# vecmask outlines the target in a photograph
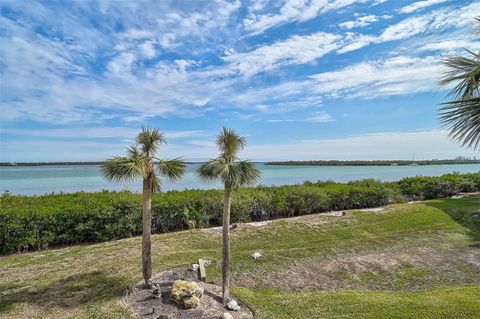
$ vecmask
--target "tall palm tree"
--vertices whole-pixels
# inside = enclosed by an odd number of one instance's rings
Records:
[[[178,180],[184,175],[185,169],[185,163],[179,159],[167,160],[161,160],[155,156],[158,151],[161,144],[166,144],[166,140],[164,134],[157,129],[142,127],[141,131],[137,136],[135,141],[136,143],[128,148],[127,156],[115,156],[105,161],[102,165],[101,169],[105,178],[110,181],[127,181],[143,179],[143,226],[142,249],[142,268],[145,285],[150,288],[152,284],[151,280],[152,274],[151,241],[151,227],[152,217],[151,206],[152,192],[160,191],[161,187],[160,177],[162,176],[172,181]]]
[[[222,276],[223,289],[222,298],[223,304],[228,303],[229,294],[230,272],[230,240],[229,236],[230,216],[230,212],[232,197],[232,192],[234,189],[242,186],[253,185],[259,181],[262,173],[256,168],[254,164],[248,161],[241,161],[238,157],[238,152],[246,147],[246,139],[236,133],[233,129],[224,127],[221,132],[217,136],[216,143],[220,153],[218,157],[203,164],[197,169],[197,173],[201,179],[207,181],[218,180],[222,182],[224,186],[223,232],[223,253]]]
[[[455,140],[459,141],[462,145],[476,149],[480,148],[480,53],[476,53],[466,49],[468,56],[454,56],[443,61],[443,64],[449,69],[438,83],[443,86],[453,84],[454,86],[448,95],[453,100],[441,104],[440,110],[440,122],[450,129],[450,137]],[[480,37],[480,27],[476,35]],[[480,23],[480,17],[475,19]]]

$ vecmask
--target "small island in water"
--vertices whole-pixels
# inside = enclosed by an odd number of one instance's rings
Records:
[[[290,165],[295,166],[397,166],[420,165],[434,165],[457,164],[480,164],[480,159],[474,158],[473,159],[469,158],[460,157],[455,159],[446,159],[440,160],[436,159],[428,160],[320,160],[298,161],[274,161],[264,163],[267,165],[281,165],[286,166]]]

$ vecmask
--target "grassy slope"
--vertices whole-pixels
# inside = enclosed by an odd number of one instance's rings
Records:
[[[479,257],[471,254],[479,249],[480,220],[472,214],[480,209],[480,197],[457,200],[439,200],[416,204],[392,205],[385,213],[351,212],[346,218],[318,217],[325,225],[311,226],[296,222],[277,221],[261,229],[243,226],[233,234],[233,267],[237,297],[251,306],[258,318],[354,317],[359,318],[474,318],[480,311],[480,269],[465,260]],[[0,258],[0,318],[131,318],[119,301],[124,290],[140,281],[140,237],[101,244],[80,246]],[[424,256],[426,251],[437,253],[440,258],[421,259],[419,264],[405,259],[389,271],[377,270],[369,264],[361,271],[356,268],[346,268],[332,274],[327,284],[336,283],[331,289],[298,291],[298,287],[289,288],[288,275],[283,283],[266,277],[300,265],[312,263],[320,264],[326,260],[341,268],[345,259],[355,256],[387,255],[391,258],[402,255]],[[187,264],[200,257],[220,260],[220,235],[202,231],[190,231],[153,236],[154,268],[159,271]],[[218,282],[220,269],[218,262],[208,269],[210,278]],[[250,258],[251,252],[260,250],[265,256],[256,262]]]

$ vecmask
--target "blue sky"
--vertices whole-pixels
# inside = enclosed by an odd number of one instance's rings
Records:
[[[474,16],[480,14],[480,2],[467,0],[432,0],[414,1],[400,0],[168,1],[25,1],[5,0],[0,3],[1,149],[0,161],[74,161],[97,160],[122,153],[142,125],[156,127],[166,132],[169,143],[162,151],[164,157],[182,156],[190,161],[215,157],[214,136],[223,125],[231,126],[247,137],[249,144],[242,156],[255,160],[310,159],[408,159],[415,153],[416,158],[450,158],[458,156],[479,156],[478,152],[460,147],[446,137],[447,133],[437,122],[437,106],[448,92],[435,84],[444,70],[440,62],[443,58],[462,52],[464,47],[474,50],[480,49],[480,42],[474,39]]]

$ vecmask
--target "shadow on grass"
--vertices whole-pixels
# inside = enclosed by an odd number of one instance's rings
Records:
[[[125,279],[117,276],[108,276],[104,273],[99,271],[89,272],[90,273],[72,275],[49,286],[45,287],[33,288],[29,285],[12,283],[0,285],[0,315],[9,311],[16,304],[26,303],[35,304],[41,307],[47,308],[52,307],[59,307],[67,309],[77,307],[77,306],[111,299],[120,296],[126,288]]]
[[[478,247],[480,244],[480,196],[473,196],[460,199],[449,199],[426,201],[424,204],[441,210],[448,214],[452,219],[467,229],[468,233],[472,240],[478,242],[473,245]]]

